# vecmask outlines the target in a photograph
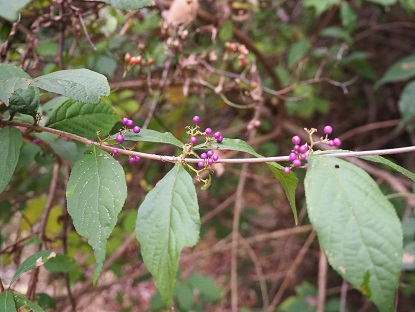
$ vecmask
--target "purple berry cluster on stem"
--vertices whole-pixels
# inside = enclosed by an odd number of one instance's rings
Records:
[[[209,137],[213,132],[213,131],[210,127],[206,128],[204,132],[201,132],[198,124],[201,120],[202,119],[198,116],[194,116],[193,118],[193,122],[196,123],[196,127],[186,127],[190,130],[187,133],[191,136],[190,141],[193,144],[197,143],[198,140],[197,135],[201,135],[206,136],[206,140],[209,141],[213,141],[209,139],[208,135]],[[213,136],[217,143],[222,143],[224,139],[221,133],[219,132],[215,132]]]
[[[197,166],[200,168],[205,168],[207,164],[209,166],[211,165],[216,161],[218,161],[219,157],[218,155],[214,154],[214,151],[212,150],[208,150],[207,152],[203,152],[200,156],[201,160],[197,163]]]

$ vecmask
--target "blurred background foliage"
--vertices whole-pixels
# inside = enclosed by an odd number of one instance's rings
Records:
[[[188,141],[185,129],[195,114],[201,116],[201,126],[219,130],[227,137],[246,139],[260,153],[266,156],[287,155],[290,151],[290,137],[303,133],[303,127],[320,129],[330,123],[344,143],[343,148],[357,150],[380,149],[415,145],[414,121],[415,71],[415,0],[283,0],[263,1],[201,0],[197,17],[182,29],[163,28],[163,11],[170,7],[170,1],[157,1],[158,5],[137,11],[118,10],[101,2],[35,0],[24,6],[17,24],[0,17],[0,61],[17,64],[34,76],[45,74],[61,69],[87,68],[104,74],[110,82],[112,91],[106,100],[121,117],[129,117],[136,123],[161,132],[168,131],[183,141]],[[70,297],[75,298],[78,311],[150,311],[164,310],[165,306],[140,258],[138,244],[131,238],[138,207],[146,194],[171,167],[166,163],[144,160],[132,166],[126,159],[120,158],[127,174],[129,196],[118,223],[108,242],[106,271],[97,287],[90,287],[91,265],[95,262],[90,247],[70,226],[66,209],[63,182],[48,219],[44,244],[64,254],[66,266],[47,265],[43,283],[36,297],[37,303],[46,309],[61,311],[71,310]],[[282,189],[263,165],[251,165],[244,194],[244,207],[239,226],[242,241],[238,255],[239,304],[242,311],[316,311],[319,247],[316,240],[301,255],[309,228],[299,234],[282,231],[295,227],[291,210]],[[239,165],[220,165],[209,191],[198,191],[202,220],[201,240],[196,247],[183,252],[175,295],[176,311],[228,311],[230,306],[230,239],[236,190],[241,170]],[[0,196],[0,230],[1,274],[8,277],[24,255],[30,254],[31,246],[40,242],[37,225],[45,203],[55,158],[62,157],[68,164],[62,175],[68,174],[70,167],[86,148],[80,143],[61,140],[51,135],[38,133],[26,137],[16,172],[10,185]],[[326,311],[373,311],[375,307],[356,291],[347,286],[335,272],[328,272]],[[415,257],[415,223],[413,198],[402,198],[381,178],[377,178],[384,192],[390,196],[403,222],[406,254]],[[399,311],[414,311],[415,281],[415,265],[413,260],[405,264],[399,289]],[[171,147],[139,142],[139,151],[170,155],[179,153]],[[301,182],[297,192],[300,226],[308,224]],[[415,159],[411,153],[391,156],[394,161],[413,172]],[[62,100],[42,96],[42,115],[47,116]],[[126,54],[142,57],[141,64],[131,65],[125,60]],[[396,181],[412,192],[413,185],[399,176]],[[24,294],[27,286],[22,280],[18,290]],[[220,157],[240,157],[232,151]],[[27,116],[17,115],[16,120],[27,120]],[[305,172],[298,171],[297,176],[302,179]],[[272,233],[281,233],[280,238],[273,238]],[[33,138],[39,138],[42,143],[34,143]],[[120,123],[111,132],[117,132]]]

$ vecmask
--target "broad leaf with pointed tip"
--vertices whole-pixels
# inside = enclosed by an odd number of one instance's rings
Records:
[[[19,157],[22,144],[22,133],[17,129],[7,126],[0,129],[0,190],[0,194],[6,188],[9,183],[12,176],[16,167]]]
[[[89,245],[93,248],[96,261],[96,265],[94,271],[94,282],[95,284],[102,270],[105,257],[107,240],[116,224],[118,215],[124,204],[127,194],[127,190],[124,171],[120,165],[106,152],[94,146],[91,150],[87,151],[75,164],[72,170],[66,191],[68,212],[72,217],[76,231],[82,236],[88,239]]]
[[[114,125],[119,119],[112,107],[108,104],[102,101],[96,104],[86,104],[72,99],[68,99],[54,110],[51,114],[46,123],[46,126],[49,127],[79,135],[85,137],[97,137],[97,131],[104,135],[108,134]]]
[[[154,278],[157,287],[164,301],[170,306],[172,301],[181,250],[185,247],[191,247],[195,245],[199,239],[200,219],[196,191],[191,177],[181,164],[176,164],[156,185],[146,196],[138,211],[136,226],[136,235],[141,247],[141,251],[145,265]]]
[[[1,293],[0,294],[0,311],[5,312],[16,312],[16,307],[15,302],[13,296],[14,293],[10,291],[5,291]]]
[[[308,214],[311,222],[317,233],[321,247],[325,254],[330,265],[351,284],[376,304],[380,311],[385,312],[393,311],[395,293],[398,283],[402,264],[403,242],[403,236],[400,222],[393,207],[370,176],[360,168],[343,160],[332,157],[311,156],[308,160],[309,166],[307,170],[305,181],[305,188]]]
[[[86,69],[75,69],[73,70],[62,70],[38,77],[34,79],[31,84],[47,91],[63,95],[72,99],[87,103],[97,103],[103,96],[108,96],[110,92],[110,88],[106,77],[96,72]]]
[[[26,114],[32,116],[36,121],[36,115],[39,107],[40,99],[40,90],[36,87],[30,86],[29,88],[16,90],[12,95],[9,100],[9,110],[12,116],[16,113]]]
[[[184,145],[181,141],[176,138],[169,132],[164,132],[164,133],[149,129],[141,129],[140,133],[136,134],[137,133],[129,132],[125,133],[125,137],[124,135],[126,141],[138,141],[158,143],[168,144],[176,146],[180,148]],[[114,135],[114,139],[115,137],[117,135]]]
[[[18,67],[11,64],[0,64],[0,100],[4,102],[7,106],[9,103],[9,99],[16,90],[23,89],[27,88],[31,82],[31,78],[25,71]]]

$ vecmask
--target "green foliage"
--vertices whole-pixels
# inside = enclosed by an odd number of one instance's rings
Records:
[[[411,55],[406,57],[391,65],[388,69],[383,75],[376,83],[373,87],[377,88],[387,83],[402,81],[415,77],[415,55]]]
[[[374,156],[363,156],[360,158],[370,161],[378,163],[380,163],[387,166],[404,175],[410,179],[415,182],[415,174],[412,172],[404,168],[385,158],[381,156],[377,155],[372,155]]]
[[[393,207],[381,192],[376,184],[365,171],[341,159],[314,156],[309,159],[309,166],[305,180],[305,187],[308,213],[312,224],[317,233],[322,248],[331,266],[351,284],[376,304],[380,311],[393,311],[395,292],[399,279],[402,262],[402,231],[400,222]]]
[[[98,1],[104,2],[118,9],[127,10],[135,10],[143,8],[143,7],[152,6],[154,5],[153,1],[149,0],[100,0]],[[84,0],[87,1],[96,1],[94,0]]]
[[[22,136],[21,132],[17,129],[9,127],[5,127],[0,129],[0,150],[2,151],[0,154],[0,193],[4,191],[10,181],[15,169],[19,159],[21,144],[22,146]]]
[[[15,302],[13,296],[13,292],[9,291],[5,291],[1,293],[0,294],[0,306],[4,312],[16,312],[16,307]]]
[[[400,97],[398,105],[401,116],[402,121],[406,122],[412,119],[415,115],[415,107],[414,103],[415,93],[415,81],[410,81],[405,87],[400,96]]]
[[[332,7],[332,6],[337,5],[341,3],[341,0],[328,0],[324,1],[316,0],[303,0],[303,2],[304,6],[308,7],[312,7],[315,11],[317,16],[321,14],[325,11]]]
[[[195,188],[192,181],[192,178],[183,167],[183,166],[177,163],[155,186],[146,196],[143,203],[139,207],[136,226],[136,235],[141,247],[141,253],[147,268],[154,278],[158,289],[162,297],[166,304],[170,305],[173,297],[179,258],[181,251],[184,247],[191,247],[195,245],[199,238],[200,219],[198,203]]]
[[[72,99],[68,99],[54,110],[51,113],[45,125],[52,128],[79,135],[84,137],[93,138],[97,136],[97,131],[104,135],[108,134],[119,119],[110,105],[102,101],[96,104],[86,104]]]
[[[168,144],[173,145],[182,149],[183,143],[176,138],[169,132],[162,133],[154,130],[148,129],[141,129],[140,133],[136,134],[137,133],[129,132],[124,135],[126,141],[137,141],[150,142]]]
[[[19,89],[23,89],[27,88],[30,83],[30,76],[24,71],[20,68],[16,66],[9,64],[0,64],[0,100],[9,105],[9,99],[15,91]]]
[[[44,250],[34,254],[29,257],[24,261],[21,264],[17,269],[12,279],[9,284],[9,285],[13,284],[20,275],[42,265],[43,265],[52,258],[56,256],[57,255],[53,252],[48,250]]]
[[[26,89],[20,89],[15,91],[9,100],[9,110],[12,117],[16,113],[26,114],[32,116],[36,121],[36,116],[38,109],[40,101],[40,92],[38,88],[34,87],[29,87]]]
[[[106,152],[96,147],[95,147],[85,153],[75,164],[72,170],[66,191],[68,211],[72,218],[77,232],[81,235],[88,239],[89,245],[93,248],[96,261],[96,266],[94,270],[94,282],[95,284],[102,269],[105,258],[106,242],[116,224],[118,215],[123,205],[127,195],[127,191],[124,172],[121,166]]]
[[[32,302],[20,294],[14,293],[14,297],[16,305],[17,311],[18,311],[27,312],[25,311],[32,312],[44,312],[44,310],[38,305]]]
[[[46,263],[45,262],[45,267],[48,271],[53,272],[69,272],[75,269],[76,265],[77,265],[74,259],[64,254],[57,254],[57,255]]]
[[[14,21],[18,19],[18,14],[21,9],[27,4],[31,1],[29,0],[20,0],[12,1],[4,0],[0,0],[0,16],[9,20]]]

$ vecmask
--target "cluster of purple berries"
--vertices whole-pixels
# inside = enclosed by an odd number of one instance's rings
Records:
[[[208,151],[203,153],[200,155],[201,161],[200,160],[197,164],[199,168],[203,168],[207,165],[211,165],[220,158],[219,157],[219,156],[214,154],[213,150],[208,150]]]
[[[223,138],[222,134],[218,131],[213,134],[214,140],[215,138],[218,143],[222,143],[223,142]],[[208,136],[210,136],[213,132],[214,131],[210,128],[206,128],[203,134],[199,131],[197,131],[198,134],[202,134]],[[197,137],[196,137],[194,132],[192,131],[191,130],[191,135],[190,142],[194,144],[197,143]],[[193,122],[197,124],[198,123],[200,122],[200,117],[198,116],[194,116],[193,118]],[[198,130],[198,127],[197,128]]]
[[[137,134],[140,133],[141,129],[139,126],[134,126],[134,124],[133,120],[129,119],[125,117],[123,118],[122,119],[122,123],[128,127],[133,127],[133,132]],[[124,135],[120,133],[116,136],[116,140],[120,143],[122,143],[124,140]]]
[[[296,135],[292,137],[292,142],[294,146],[290,154],[289,153],[289,158],[291,162],[291,166],[284,167],[284,173],[290,173],[292,166],[297,168],[303,165],[303,161],[305,161],[309,155],[311,151],[311,146],[306,144],[300,145],[301,141],[300,137]],[[333,132],[333,128],[329,125],[324,127],[323,132],[326,134],[325,138],[321,138],[321,143],[326,143],[330,146],[334,146],[338,147],[341,145],[341,141],[338,137],[330,141],[327,136]],[[314,129],[309,132],[311,139],[311,134],[318,130]],[[308,163],[305,163],[303,167],[308,168]]]

